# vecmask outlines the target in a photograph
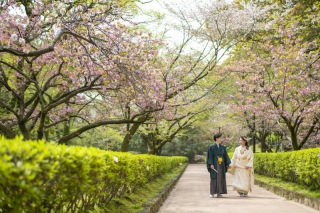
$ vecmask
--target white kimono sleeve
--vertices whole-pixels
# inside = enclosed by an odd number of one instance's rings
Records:
[[[249,167],[253,168],[253,160],[254,156],[252,151],[250,148],[250,152],[247,157],[248,157],[249,161],[246,166]]]
[[[231,164],[229,166],[233,167],[236,163],[237,158],[236,149],[231,160]]]

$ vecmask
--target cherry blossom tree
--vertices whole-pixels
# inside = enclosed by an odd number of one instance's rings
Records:
[[[220,76],[217,67],[224,57],[235,45],[247,37],[252,31],[258,27],[257,20],[260,19],[269,8],[267,7],[263,8],[255,5],[251,2],[242,5],[242,7],[225,1],[218,1],[212,0],[205,3],[200,1],[192,2],[182,2],[176,1],[166,5],[168,10],[175,21],[168,24],[182,34],[182,41],[172,48],[166,56],[169,63],[167,70],[164,70],[162,81],[166,85],[165,90],[166,95],[165,100],[166,109],[159,113],[150,117],[159,117],[169,121],[175,118],[168,118],[178,111],[187,111],[181,108],[183,108],[193,102],[198,101],[208,95],[216,92],[219,84],[228,77],[227,73]],[[126,135],[120,151],[125,151],[132,137],[143,123],[136,123],[127,129],[128,134]],[[212,85],[203,88],[202,80],[215,79],[210,81]],[[195,42],[198,43],[198,48],[193,48]],[[220,98],[213,102],[218,102]],[[177,119],[181,116],[177,115]],[[188,96],[193,98],[187,98]]]
[[[140,116],[162,109],[165,96],[159,89],[165,86],[159,79],[162,73],[163,65],[157,62],[158,52],[156,48],[162,45],[161,41],[132,29],[133,23],[125,19],[126,8],[132,6],[121,1],[111,1],[107,0],[83,2],[73,1],[20,1],[7,0],[1,2],[0,16],[2,20],[0,30],[0,90],[6,96],[1,96],[0,105],[9,115],[1,119],[0,129],[7,137],[12,138],[17,134],[21,133],[25,139],[30,139],[33,131],[37,131],[37,139],[45,138],[45,132],[63,122],[67,124],[70,119],[85,123],[82,127],[59,138],[57,142],[62,143],[75,137],[85,131],[102,125],[134,123],[141,122]],[[117,116],[120,104],[129,116],[125,118]]]
[[[277,121],[278,117],[273,117],[265,116],[268,114],[268,110],[261,110],[260,106],[260,102],[248,104],[249,98],[250,100],[250,95],[243,91],[239,94],[233,97],[233,101],[230,105],[230,110],[234,116],[234,118],[246,126],[251,136],[255,136],[260,143],[261,147],[261,152],[272,152],[272,145],[267,143],[267,137],[272,135],[273,132],[277,132],[282,130],[278,126]]]
[[[315,132],[319,127],[319,117],[315,114],[318,110],[320,97],[319,76],[319,63],[318,48],[314,48],[318,45],[318,40],[314,40],[310,42],[304,42],[301,33],[303,28],[300,21],[291,16],[279,16],[273,26],[274,35],[265,37],[264,41],[255,46],[248,47],[247,52],[250,58],[240,61],[234,62],[224,68],[227,70],[232,70],[238,73],[245,73],[243,78],[238,78],[237,82],[240,87],[241,95],[246,105],[240,105],[241,110],[258,113],[263,113],[263,116],[276,121],[280,128],[284,125],[289,133],[289,139],[290,139],[294,150],[300,150],[307,142],[312,145],[315,141],[310,139],[315,136]],[[256,51],[257,47],[261,47],[263,51]]]

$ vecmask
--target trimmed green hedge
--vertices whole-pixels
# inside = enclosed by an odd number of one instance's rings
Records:
[[[276,177],[285,180],[302,184],[313,188],[314,189],[320,189],[320,147],[315,149],[309,149],[297,151],[288,152],[280,153],[254,153],[254,170],[256,173],[270,177]]]
[[[54,143],[49,143],[29,141],[23,141],[20,137],[13,140],[7,140],[0,137],[0,209],[4,212],[85,212],[96,204],[100,204],[108,202],[114,197],[118,197],[137,188],[145,183],[166,172],[183,162],[188,162],[187,157],[164,157],[148,155],[134,155],[127,153],[105,151],[95,148],[89,148],[83,147],[58,145]]]

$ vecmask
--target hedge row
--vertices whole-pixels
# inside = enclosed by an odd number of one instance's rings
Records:
[[[270,177],[274,177],[293,182],[299,183],[313,188],[314,189],[320,189],[320,147],[315,149],[309,149],[297,151],[288,152],[280,153],[254,153],[254,170],[256,173]]]
[[[3,212],[87,212],[92,206],[108,202],[113,198],[132,191],[156,177],[161,175],[176,166],[189,160],[185,157],[163,157],[148,155],[134,155],[127,153],[104,151],[96,148],[92,148],[58,145],[54,143],[49,143],[29,141],[22,141],[21,137],[13,140],[7,140],[0,137],[0,210]]]

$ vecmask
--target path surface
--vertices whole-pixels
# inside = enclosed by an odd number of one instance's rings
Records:
[[[292,201],[287,200],[255,185],[251,194],[250,192],[248,197],[240,197],[237,192],[232,190],[233,175],[227,174],[227,186],[228,194],[224,195],[224,198],[209,198],[209,184],[210,180],[209,175],[204,164],[190,164],[168,198],[160,209],[158,213],[236,213],[320,213],[317,210]]]

